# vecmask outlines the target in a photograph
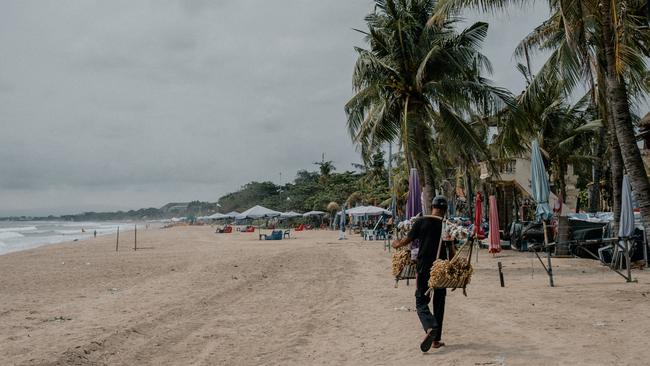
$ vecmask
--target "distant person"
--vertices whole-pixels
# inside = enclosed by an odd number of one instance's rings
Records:
[[[95,239],[97,235],[97,230],[94,230],[93,234],[94,236]]]
[[[443,219],[448,206],[445,196],[437,196],[433,199],[431,216],[424,216],[416,220],[406,238],[393,242],[393,247],[396,249],[407,245],[415,240],[419,240],[419,250],[417,256],[416,290],[415,294],[416,302],[416,311],[426,335],[420,345],[421,352],[427,352],[432,346],[437,349],[445,345],[441,340],[446,294],[446,288],[433,289],[433,314],[428,306],[432,299],[427,293],[431,268],[437,256],[439,244],[446,245],[441,239],[443,231]],[[447,251],[441,248],[439,259],[447,259]],[[455,248],[451,245],[451,256],[455,255]]]

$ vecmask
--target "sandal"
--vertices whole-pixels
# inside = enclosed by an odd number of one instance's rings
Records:
[[[420,345],[421,352],[425,352],[429,351],[433,344],[435,335],[432,329],[426,334],[426,335]]]

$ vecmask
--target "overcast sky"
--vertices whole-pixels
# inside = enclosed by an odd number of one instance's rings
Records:
[[[161,206],[168,201],[214,200],[252,180],[270,180],[284,183],[293,179],[298,169],[314,169],[323,152],[341,170],[352,169],[350,163],[360,161],[345,128],[344,104],[351,95],[351,75],[356,56],[352,46],[363,46],[362,37],[351,28],[364,28],[363,18],[372,8],[372,1],[364,0],[253,0],[163,0],[53,1],[3,0],[0,7],[0,215],[37,215]],[[511,54],[517,42],[547,15],[544,6],[524,10],[514,9],[507,15],[486,18],[491,24],[489,38],[484,50],[495,66],[494,83],[519,91],[523,85]]]

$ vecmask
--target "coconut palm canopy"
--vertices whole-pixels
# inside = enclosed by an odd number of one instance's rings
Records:
[[[349,133],[365,155],[387,142],[399,140],[410,166],[419,171],[427,206],[434,194],[435,180],[432,160],[435,143],[444,139],[447,143],[470,147],[478,152],[485,152],[484,142],[477,130],[480,126],[476,125],[470,117],[479,110],[483,111],[503,105],[502,101],[511,101],[510,94],[503,89],[495,88],[483,77],[483,73],[491,71],[491,65],[485,56],[478,51],[487,35],[488,25],[484,23],[476,23],[459,32],[454,31],[456,21],[452,20],[430,27],[426,24],[431,15],[435,0],[416,0],[410,1],[376,0],[375,11],[366,17],[368,30],[359,32],[365,35],[369,48],[356,48],[359,55],[353,73],[353,87],[356,93],[345,106]]]

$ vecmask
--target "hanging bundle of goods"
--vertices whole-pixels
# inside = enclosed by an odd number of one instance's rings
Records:
[[[431,269],[428,285],[430,289],[441,288],[449,288],[453,289],[462,288],[466,297],[466,287],[470,282],[473,272],[473,268],[470,262],[474,238],[472,237],[459,249],[454,257],[450,260],[436,259]],[[442,246],[442,242],[440,242],[437,258],[440,256],[440,250]]]
[[[405,267],[410,264],[411,260],[411,255],[409,250],[399,250],[392,254],[392,274],[395,278],[400,274]]]

